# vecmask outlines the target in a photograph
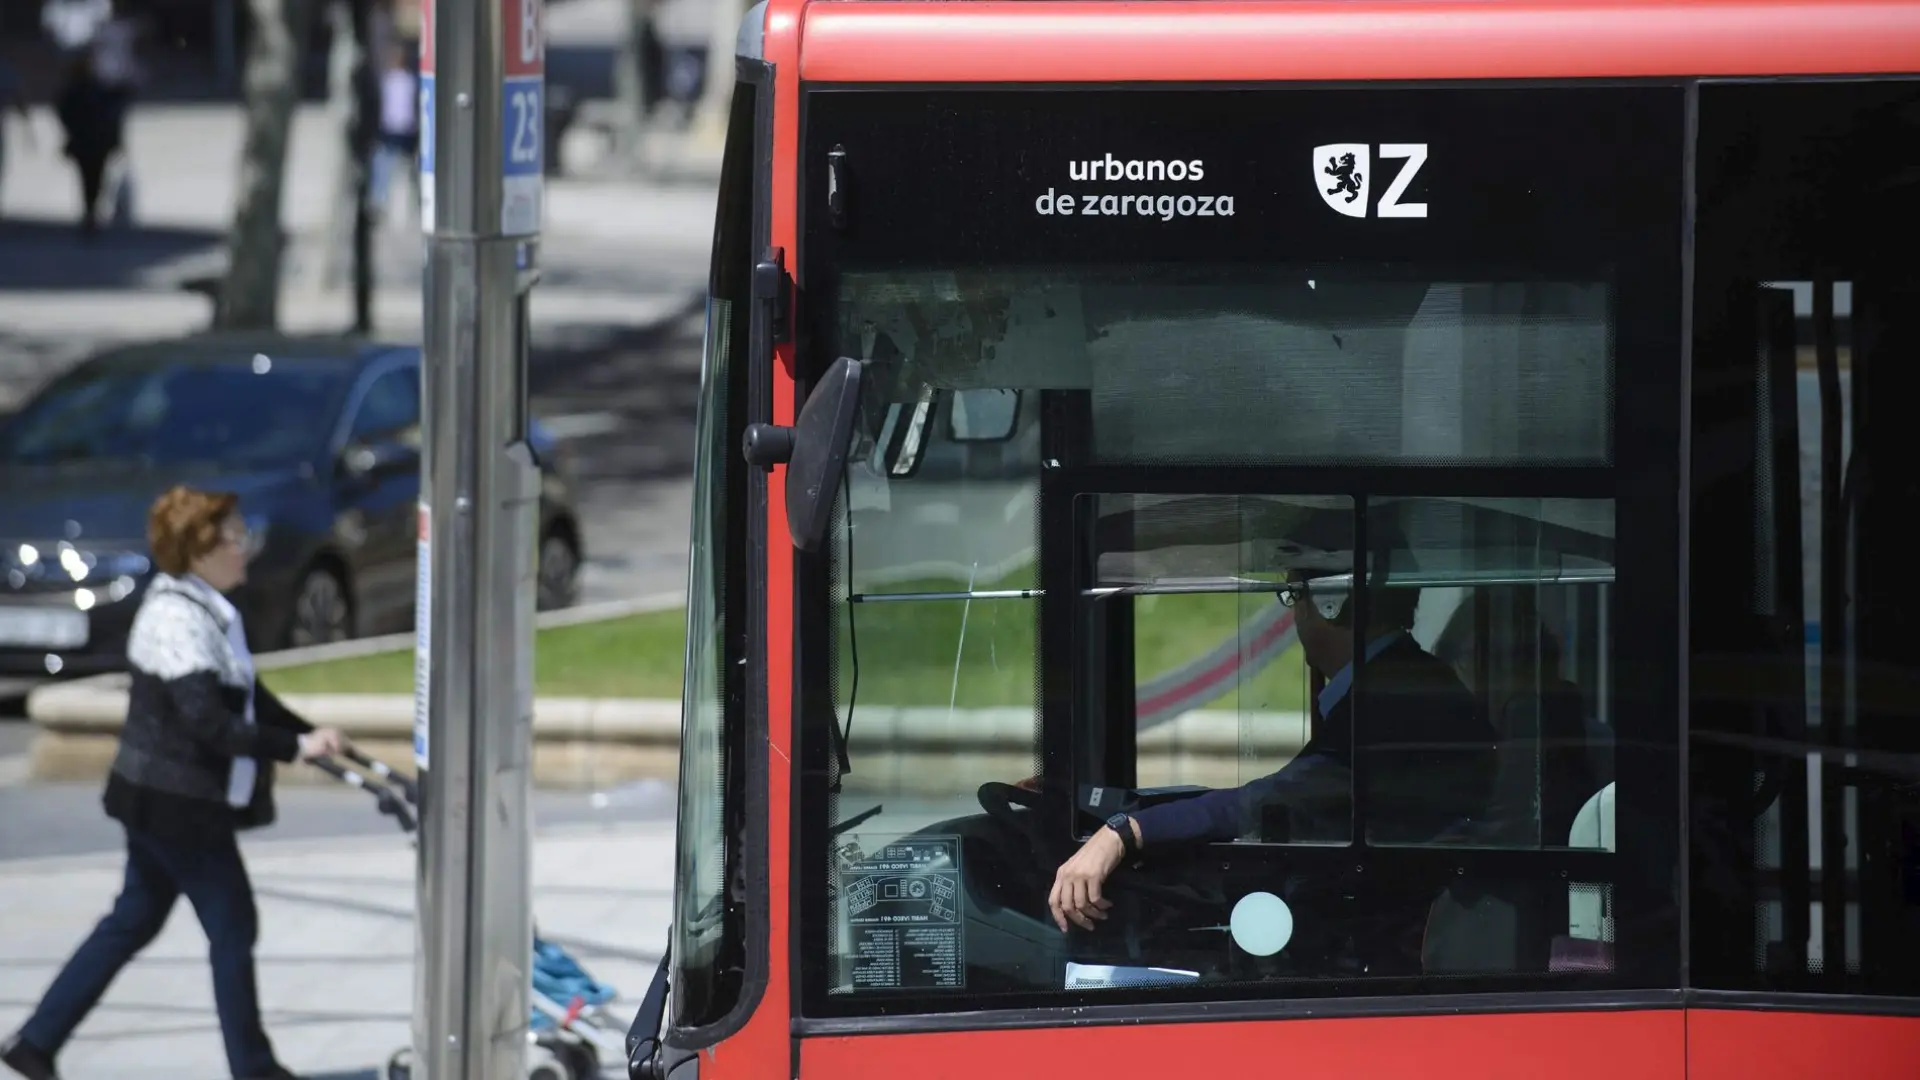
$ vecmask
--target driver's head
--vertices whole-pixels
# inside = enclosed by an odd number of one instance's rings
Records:
[[[1336,591],[1325,587],[1316,595],[1310,575],[1291,578],[1281,597],[1294,611],[1296,632],[1309,666],[1328,677],[1351,662],[1355,649],[1354,621],[1359,602],[1344,585]],[[1419,599],[1419,589],[1375,586],[1366,590],[1367,626],[1364,636],[1368,641],[1390,632],[1411,630]]]
[[[1384,513],[1372,521],[1363,556],[1354,549],[1354,522],[1348,511],[1312,515],[1290,531],[1280,546],[1279,563],[1285,568],[1286,584],[1279,590],[1280,600],[1292,609],[1297,635],[1309,666],[1329,678],[1352,661],[1358,639],[1370,642],[1390,632],[1411,630],[1421,591],[1389,583],[1389,574],[1403,576],[1415,567],[1400,524]],[[1355,622],[1364,606],[1366,625],[1357,635]],[[1356,590],[1356,569],[1364,586]]]
[[[1329,678],[1352,661],[1357,639],[1369,642],[1389,633],[1411,630],[1421,590],[1392,584],[1389,576],[1404,575],[1413,569],[1412,556],[1394,522],[1383,520],[1374,526],[1364,560],[1342,549],[1347,538],[1334,533],[1319,537],[1319,551],[1297,549],[1287,560],[1287,584],[1280,598],[1291,606],[1306,661],[1316,671]],[[1356,562],[1362,563],[1363,588],[1355,589]],[[1366,624],[1356,636],[1355,629],[1363,606]]]

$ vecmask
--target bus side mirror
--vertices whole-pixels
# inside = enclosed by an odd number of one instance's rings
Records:
[[[865,362],[843,356],[835,362],[813,389],[792,428],[762,423],[749,424],[743,439],[743,455],[749,464],[770,470],[774,464],[787,463],[786,502],[789,530],[795,548],[803,552],[814,552],[824,543],[850,448],[863,382]]]

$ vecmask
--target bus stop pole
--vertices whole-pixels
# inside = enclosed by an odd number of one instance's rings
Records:
[[[541,0],[427,0],[421,5],[420,222],[426,235],[421,492],[419,510],[414,742],[421,794],[414,953],[413,1080],[500,1080],[527,1075],[532,946],[531,835],[532,662],[539,468],[528,442],[526,319],[542,206],[544,51]]]

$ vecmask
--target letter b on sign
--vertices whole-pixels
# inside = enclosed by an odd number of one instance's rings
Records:
[[[539,64],[543,59],[543,36],[541,30],[541,12],[542,0],[508,0],[520,4],[519,40],[518,44],[520,61],[525,65]]]

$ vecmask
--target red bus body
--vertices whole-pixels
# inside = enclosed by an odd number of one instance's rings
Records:
[[[799,1004],[797,775],[795,553],[788,543],[786,469],[774,468],[764,478],[764,605],[753,626],[765,638],[747,676],[764,705],[765,743],[749,749],[767,765],[742,803],[758,842],[744,845],[758,883],[740,1000],[726,1023],[667,1035],[678,1048],[674,1078],[1007,1078],[1285,1075],[1310,1080],[1428,1077],[1464,1080],[1660,1080],[1784,1080],[1839,1074],[1854,1080],[1907,1080],[1920,1075],[1920,1000],[1697,993],[1681,987],[1560,1010],[1520,1001],[1451,1003],[1438,994],[1425,1012],[1370,1015],[1329,1002],[1328,1015],[1251,1018],[1225,1007],[1215,1015],[1080,1023],[1069,1010],[833,1020],[805,1016]],[[1907,79],[1920,72],[1920,4],[1909,0],[1256,0],[1244,2],[769,0],[742,31],[771,75],[758,130],[766,246],[783,251],[796,308],[828,301],[809,292],[804,255],[806,200],[819,198],[817,180],[802,181],[806,101],[817,86],[878,92],[929,86],[1024,87],[1314,83]],[[770,421],[792,426],[805,389],[797,373],[816,370],[790,333],[771,341]]]

